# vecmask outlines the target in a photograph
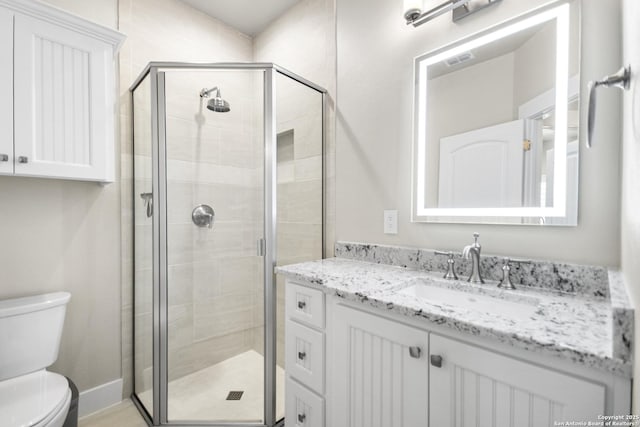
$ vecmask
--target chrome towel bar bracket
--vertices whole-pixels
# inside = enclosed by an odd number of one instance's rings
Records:
[[[591,148],[593,144],[593,133],[595,125],[596,103],[596,89],[601,86],[606,87],[616,87],[623,90],[628,90],[630,86],[631,72],[630,66],[627,65],[614,74],[604,77],[603,79],[589,82],[588,87],[589,92],[588,109],[587,134],[586,143],[587,147]]]

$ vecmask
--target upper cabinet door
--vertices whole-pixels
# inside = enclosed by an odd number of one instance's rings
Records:
[[[0,58],[3,58],[0,62],[0,175],[13,173],[13,68],[13,64],[11,60],[13,53],[13,13],[4,9],[0,9]]]
[[[15,132],[15,175],[67,178],[83,180],[113,181],[114,171],[113,49],[109,44],[70,29],[28,16],[15,14],[14,46],[15,94],[14,104]]]

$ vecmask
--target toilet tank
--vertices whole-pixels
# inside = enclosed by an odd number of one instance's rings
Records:
[[[49,366],[55,362],[58,356],[59,345],[62,333],[66,309],[66,305],[72,296],[66,292],[55,292],[46,294],[0,301],[0,381],[40,370]]]

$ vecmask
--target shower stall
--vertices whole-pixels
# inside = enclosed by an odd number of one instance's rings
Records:
[[[284,288],[274,274],[274,266],[321,258],[324,254],[324,126],[326,90],[272,63],[156,63],[150,63],[131,87],[133,115],[133,260],[134,282],[133,356],[134,402],[149,425],[174,425],[275,426],[284,423]]]

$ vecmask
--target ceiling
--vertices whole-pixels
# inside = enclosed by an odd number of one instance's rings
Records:
[[[199,10],[211,16],[220,20],[246,34],[252,36],[258,34],[269,25],[273,21],[298,2],[300,0],[188,0],[182,0],[182,1]]]

